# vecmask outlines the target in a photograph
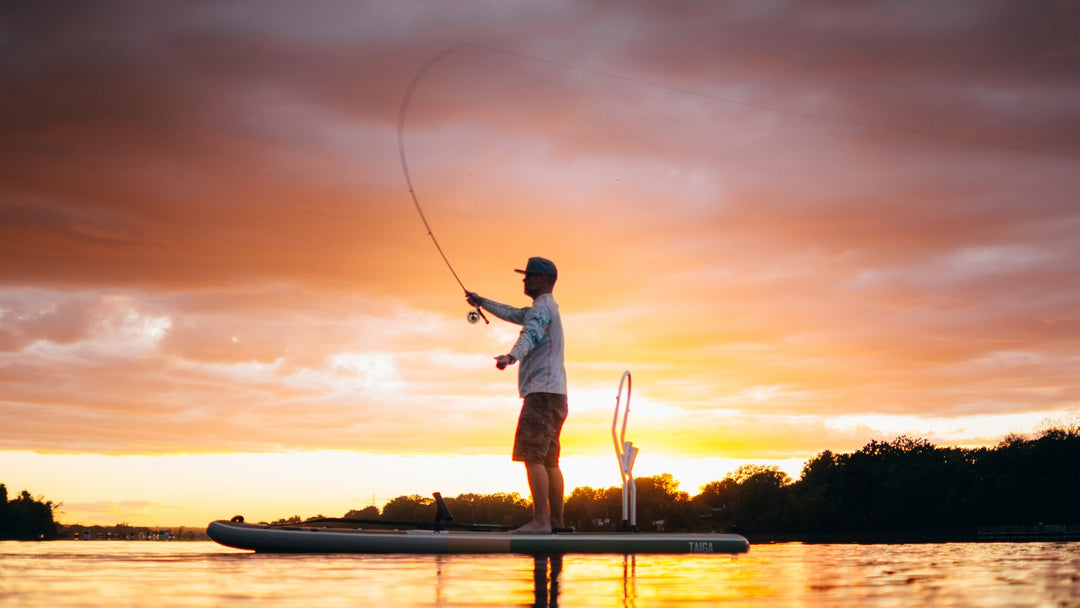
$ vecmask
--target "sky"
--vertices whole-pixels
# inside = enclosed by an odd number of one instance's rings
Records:
[[[61,523],[205,526],[211,519],[335,515],[404,495],[527,492],[523,469],[508,456],[518,409],[515,370],[496,371],[492,357],[510,350],[519,328],[503,322],[468,324],[462,287],[516,306],[529,305],[516,269],[537,254],[557,263],[571,409],[562,438],[567,488],[620,485],[610,429],[621,377],[629,369],[633,384],[627,438],[640,448],[634,475],[671,474],[689,494],[748,463],[780,467],[796,479],[804,463],[823,451],[848,452],[905,434],[945,446],[982,446],[1080,416],[1080,119],[1080,5],[1052,1],[758,2],[466,2],[179,2],[9,3],[0,9],[0,438],[0,483],[60,503]],[[405,166],[430,235],[408,191]]]

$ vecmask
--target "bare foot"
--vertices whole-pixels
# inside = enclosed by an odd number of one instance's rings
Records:
[[[545,524],[541,522],[532,521],[512,531],[513,534],[551,534],[551,528],[550,524]]]

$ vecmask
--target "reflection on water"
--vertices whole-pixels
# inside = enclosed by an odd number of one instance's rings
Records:
[[[906,545],[754,545],[749,553],[736,556],[436,556],[261,555],[230,550],[211,543],[90,542],[62,541],[43,543],[0,542],[0,606],[110,608],[120,606],[362,606],[441,607],[464,606],[596,606],[635,607],[702,605],[750,606],[1080,606],[1080,543],[974,543]]]
[[[552,556],[534,556],[534,569],[533,573],[534,589],[534,600],[533,607],[538,608],[558,608],[559,580],[561,573],[563,556],[556,555]]]

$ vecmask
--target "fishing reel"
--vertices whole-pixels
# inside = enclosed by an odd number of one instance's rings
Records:
[[[467,313],[467,319],[468,323],[473,324],[477,324],[482,318],[486,324],[490,323],[479,307],[476,307],[475,309]]]

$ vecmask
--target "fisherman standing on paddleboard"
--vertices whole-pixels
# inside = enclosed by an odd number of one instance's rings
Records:
[[[521,533],[544,533],[564,527],[563,506],[564,480],[559,464],[561,430],[568,412],[563,331],[558,306],[551,294],[558,276],[555,263],[540,257],[530,257],[524,270],[515,271],[524,274],[524,293],[533,299],[533,304],[525,308],[517,308],[484,298],[473,292],[466,292],[467,302],[490,312],[499,318],[522,326],[518,340],[508,354],[495,356],[496,367],[500,370],[519,362],[518,377],[519,393],[523,400],[514,441],[513,461],[524,462],[533,503],[534,515],[532,521],[514,531]]]

